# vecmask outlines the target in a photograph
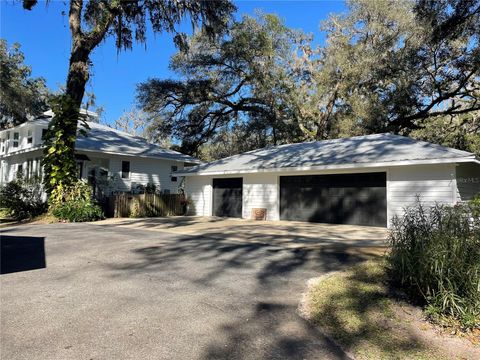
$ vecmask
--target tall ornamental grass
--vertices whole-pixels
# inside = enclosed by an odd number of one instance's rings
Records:
[[[452,206],[436,205],[427,209],[418,200],[414,207],[407,208],[404,216],[394,218],[389,237],[391,252],[387,255],[392,279],[403,288],[405,292],[415,300],[425,305],[427,312],[433,319],[458,323],[465,328],[480,327],[480,203],[478,199],[469,203]]]

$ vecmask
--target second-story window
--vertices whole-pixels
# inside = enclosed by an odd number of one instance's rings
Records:
[[[33,142],[33,133],[31,129],[27,130],[27,142],[28,144],[32,144]]]
[[[13,147],[15,148],[19,147],[19,132],[14,132],[13,135]]]
[[[0,153],[4,153],[5,151],[5,139],[1,138],[0,141]]]

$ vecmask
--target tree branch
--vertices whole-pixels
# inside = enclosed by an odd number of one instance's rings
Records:
[[[103,15],[101,19],[95,24],[95,26],[89,33],[85,34],[84,39],[88,47],[92,50],[104,39],[105,35],[109,29],[115,18],[120,12],[121,9],[119,7],[122,5],[117,5],[113,7],[104,2],[100,2],[99,6]]]
[[[403,126],[407,126],[411,125],[414,120],[436,116],[446,114],[444,115],[453,114],[459,114],[477,110],[477,106],[465,108],[459,110],[454,106],[452,106],[446,110],[430,112],[434,107],[440,104],[444,101],[451,99],[459,94],[462,88],[464,88],[466,84],[472,76],[476,74],[477,69],[473,69],[470,73],[466,75],[462,81],[458,85],[455,89],[442,95],[434,99],[427,105],[424,108],[413,114],[399,118],[391,120],[390,126],[394,126],[398,125]]]
[[[82,39],[81,20],[81,16],[83,4],[83,0],[71,0],[69,12],[69,23],[73,41],[79,43]]]

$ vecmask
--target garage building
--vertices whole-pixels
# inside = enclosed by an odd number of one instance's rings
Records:
[[[178,172],[178,176],[185,176],[185,191],[192,204],[190,211],[192,215],[248,218],[252,218],[259,209],[266,209],[266,220],[293,220],[325,223],[362,225],[388,227],[394,215],[400,215],[404,208],[414,203],[417,197],[428,206],[437,203],[452,204],[470,199],[480,191],[480,160],[471,153],[391,134],[377,134],[367,136],[283,145],[248,152],[198,166]]]

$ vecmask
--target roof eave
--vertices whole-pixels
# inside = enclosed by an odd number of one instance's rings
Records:
[[[133,157],[137,157],[164,160],[182,162],[194,163],[201,164],[200,160],[197,161],[193,158],[183,159],[179,157],[179,158],[163,156],[151,155],[139,154],[121,153],[110,151],[99,150],[87,149],[89,148],[76,147],[76,151],[81,151],[94,153],[114,155]]]
[[[453,163],[459,163],[472,162],[480,164],[480,160],[474,156],[468,156],[470,157],[437,159],[425,160],[415,160],[395,161],[371,163],[358,163],[340,164],[311,166],[289,167],[270,168],[248,169],[217,171],[177,172],[176,176],[196,176],[227,175],[251,173],[269,173],[282,172],[315,171],[343,169],[370,168],[379,168],[399,166],[418,165],[444,164]]]
[[[43,150],[44,148],[44,146],[34,146],[36,147],[31,147],[26,149],[22,149],[4,154],[0,155],[0,159],[5,159],[18,155],[27,154],[25,153],[33,152],[39,150]]]
[[[114,155],[118,155],[128,157],[137,157],[154,159],[187,163],[201,164],[201,161],[193,158],[184,159],[180,158],[169,157],[152,155],[143,155],[137,154],[119,153],[100,150],[94,150],[80,147],[76,147],[75,150],[76,151],[91,153],[103,154]],[[42,150],[46,147],[41,145],[39,146],[33,147],[12,152],[5,154],[0,155],[0,159],[6,159],[18,155],[20,155],[35,151]]]

